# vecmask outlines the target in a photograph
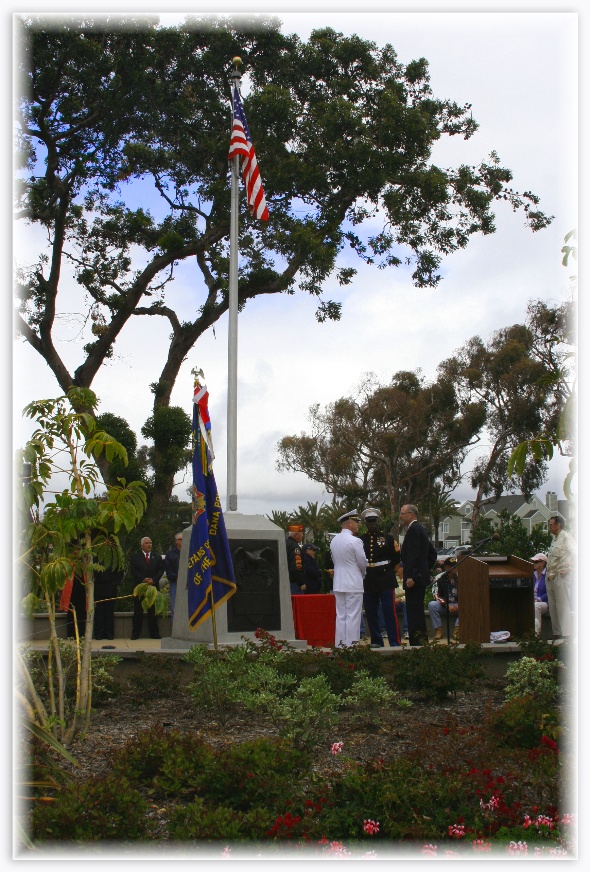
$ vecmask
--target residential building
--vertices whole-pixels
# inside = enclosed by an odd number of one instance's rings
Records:
[[[523,495],[504,495],[495,502],[486,504],[480,508],[480,517],[489,520],[498,527],[500,513],[506,509],[510,515],[520,517],[529,536],[535,526],[540,525],[547,531],[549,518],[558,515],[567,523],[570,519],[570,503],[566,500],[558,500],[555,492],[548,491],[544,503],[536,494],[527,501]],[[471,542],[471,522],[473,513],[474,501],[467,500],[460,504],[456,514],[444,516],[439,525],[439,540],[444,548],[467,544]]]

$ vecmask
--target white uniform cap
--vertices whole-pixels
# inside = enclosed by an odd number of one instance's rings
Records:
[[[360,519],[357,510],[353,510],[344,514],[338,518],[338,523],[343,523],[351,519],[355,520],[360,521]]]

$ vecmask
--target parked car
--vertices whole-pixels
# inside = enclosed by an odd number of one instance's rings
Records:
[[[458,558],[472,552],[472,547],[469,543],[468,545],[455,546],[452,550],[451,556],[457,557]]]

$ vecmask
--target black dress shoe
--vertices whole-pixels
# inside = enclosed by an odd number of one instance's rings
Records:
[[[131,636],[131,640],[135,640],[139,639],[139,634],[137,634],[133,633]]]

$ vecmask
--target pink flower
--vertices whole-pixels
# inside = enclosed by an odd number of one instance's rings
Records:
[[[351,852],[346,849],[341,842],[333,841],[324,849],[325,853],[334,855],[339,856],[349,856]]]
[[[228,846],[226,846],[221,853],[221,857],[227,858],[230,857],[231,852],[231,848]]]
[[[507,848],[507,852],[511,855],[517,855],[523,853],[528,853],[528,847],[526,842],[520,841],[516,842],[512,840]]]
[[[456,824],[448,826],[448,833],[450,837],[457,838],[463,838],[465,835],[465,826],[461,824]]]
[[[574,826],[576,823],[576,818],[575,814],[567,814],[567,813],[562,816],[561,823],[563,825],[567,825]]]
[[[368,835],[373,835],[379,832],[380,823],[370,819],[368,820],[364,820],[363,824],[363,828],[364,832],[370,834]]]
[[[559,857],[564,857],[569,855],[566,849],[558,846],[554,848],[549,848],[548,851],[549,855]]]
[[[421,850],[421,853],[427,855],[436,856],[437,852],[437,846],[430,844],[426,845],[424,845]]]
[[[545,815],[538,815],[536,819],[532,820],[527,813],[524,818],[523,823],[523,827],[528,829],[531,826],[535,826],[537,829],[542,826],[546,826],[550,829],[554,829],[555,825],[554,821],[549,817]]]
[[[472,844],[474,851],[481,852],[489,852],[491,849],[491,844],[482,839],[477,839],[472,841]]]
[[[331,751],[332,755],[336,756],[340,754],[342,751],[344,742],[334,742],[331,747]]]
[[[500,800],[498,796],[492,795],[487,803],[484,803],[482,799],[480,799],[480,807],[485,811],[492,811],[498,808],[500,804]]]

